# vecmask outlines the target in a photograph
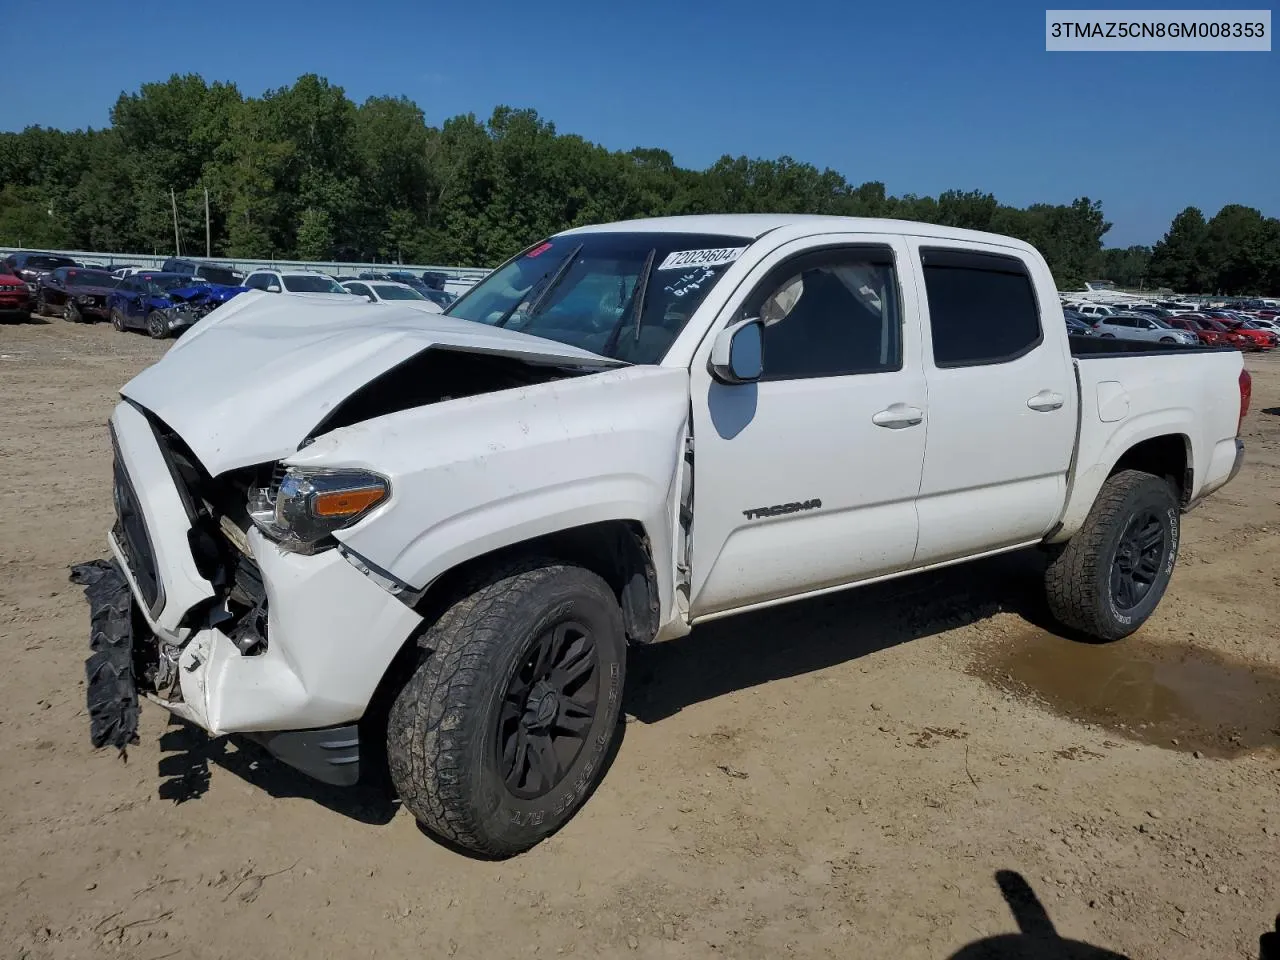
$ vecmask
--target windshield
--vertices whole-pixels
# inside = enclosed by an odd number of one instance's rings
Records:
[[[78,271],[68,274],[68,286],[114,286],[118,280],[106,272]]]
[[[242,279],[241,275],[230,269],[202,265],[196,268],[193,275],[198,278],[206,280],[212,283],[224,285],[239,285]]]
[[[343,287],[331,278],[325,275],[315,274],[294,274],[283,276],[284,289],[291,292],[349,293]]]
[[[26,267],[30,269],[51,271],[60,267],[73,267],[77,265],[73,259],[64,257],[50,256],[30,256],[26,262]]]
[[[408,300],[423,301],[427,299],[418,292],[411,288],[389,284],[371,284],[372,288],[381,300]]]
[[[160,275],[150,275],[143,277],[153,292],[162,292],[184,286],[192,285],[192,279],[187,276],[175,274],[164,274]]]
[[[669,233],[600,232],[564,235],[539,244],[484,278],[445,311],[450,316],[513,329],[632,363],[657,363],[709,291],[752,241],[744,237]]]
[[[442,307],[447,307],[453,303],[458,299],[457,295],[442,290],[434,289],[429,289],[424,292],[424,297],[437,304]]]

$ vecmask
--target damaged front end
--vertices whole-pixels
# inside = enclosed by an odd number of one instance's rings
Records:
[[[173,303],[161,310],[170,332],[176,334],[186,330],[214,310],[249,288],[202,283],[175,289],[168,292],[167,297]]]

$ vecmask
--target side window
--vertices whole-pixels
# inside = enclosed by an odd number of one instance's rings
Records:
[[[901,369],[901,336],[899,302],[892,252],[886,247],[869,246],[833,249],[803,255],[776,267],[746,302],[744,316],[759,316],[764,323],[762,380],[780,380],[884,372]]]
[[[266,274],[256,273],[251,275],[243,282],[246,287],[254,289],[265,290],[268,278]]]
[[[940,248],[922,248],[921,256],[929,308],[934,362],[937,367],[958,367],[1008,362],[1027,354],[1044,340],[1033,285],[1024,263],[1018,257]]]
[[[370,297],[370,289],[365,285],[361,283],[349,283],[346,289],[351,293],[355,295],[366,297]]]

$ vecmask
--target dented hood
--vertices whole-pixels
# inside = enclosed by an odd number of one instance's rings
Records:
[[[124,386],[122,395],[154,414],[181,437],[211,474],[282,458],[296,451],[309,432],[338,404],[375,377],[424,350],[435,347],[525,358],[534,363],[615,366],[619,363],[565,344],[406,307],[366,302],[310,301],[253,290],[240,295],[199,322],[163,358]]]

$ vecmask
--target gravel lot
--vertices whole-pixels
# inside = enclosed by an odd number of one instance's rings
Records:
[[[1105,647],[1071,643],[1046,633],[1036,555],[1018,555],[717,623],[675,643],[634,652],[625,739],[605,783],[569,827],[527,855],[502,863],[474,861],[434,843],[380,791],[324,789],[241,744],[198,736],[149,704],[127,763],[89,746],[83,684],[88,606],[66,576],[69,564],[103,555],[111,508],[106,420],[118,387],[166,348],[143,336],[56,321],[0,326],[0,457],[0,652],[0,957],[330,957],[894,957],[1015,956],[1017,924],[1003,891],[1026,918],[1029,885],[1059,935],[1133,958],[1255,958],[1280,906],[1280,358],[1250,357],[1255,399],[1245,429],[1249,459],[1238,480],[1185,519],[1181,563],[1159,614],[1133,639]],[[1025,956],[1058,956],[1042,944]]]

